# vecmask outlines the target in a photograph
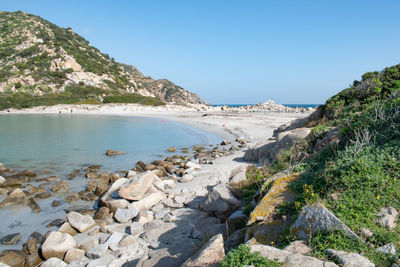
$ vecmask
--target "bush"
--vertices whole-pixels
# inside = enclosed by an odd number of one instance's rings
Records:
[[[283,265],[277,262],[278,261],[273,261],[262,257],[257,253],[251,253],[250,248],[247,246],[242,244],[237,248],[230,251],[223,260],[220,264],[221,267],[235,267],[247,265],[253,265],[259,267],[276,267]]]
[[[166,104],[159,99],[154,97],[150,97],[144,96],[137,94],[125,94],[123,95],[116,95],[108,96],[104,97],[103,102],[104,103],[136,103],[145,105],[149,105],[156,106],[164,105]]]

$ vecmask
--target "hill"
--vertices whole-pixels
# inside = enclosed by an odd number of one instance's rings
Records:
[[[14,107],[23,107],[42,104],[69,103],[87,102],[91,103],[112,102],[137,102],[148,104],[176,103],[180,104],[205,103],[198,96],[185,90],[166,79],[156,80],[144,75],[133,66],[116,62],[113,58],[90,45],[88,41],[74,32],[71,28],[61,28],[44,19],[37,16],[18,11],[19,12],[0,12],[0,91],[1,103],[0,108]]]
[[[252,244],[272,245],[283,249],[290,243],[298,239],[303,239],[308,247],[306,254],[324,260],[334,260],[342,266],[373,266],[375,265],[350,264],[348,259],[356,259],[355,255],[360,254],[378,266],[394,266],[398,261],[398,252],[400,248],[400,225],[398,221],[400,204],[400,64],[380,71],[365,73],[360,81],[354,81],[352,85],[330,98],[309,117],[281,127],[274,132],[274,139],[265,145],[248,151],[245,157],[266,162],[264,166],[259,168],[253,167],[247,170],[247,180],[238,185],[234,185],[234,192],[245,204],[244,212],[249,216],[246,229],[246,240]],[[226,266],[237,266],[244,263],[256,265],[259,258],[243,246],[230,252],[221,265]],[[272,261],[273,255],[263,254]],[[334,223],[333,216],[341,222]],[[266,251],[274,250],[267,247]]]

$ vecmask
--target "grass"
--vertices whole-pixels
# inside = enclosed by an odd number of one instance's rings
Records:
[[[350,251],[360,254],[368,258],[374,262],[376,266],[392,266],[393,263],[395,263],[395,259],[392,255],[388,255],[381,253],[375,253],[375,248],[369,246],[356,239],[348,237],[340,231],[334,231],[332,232],[325,232],[319,233],[313,237],[310,244],[313,249],[312,256],[319,258],[328,260],[324,252],[327,249]]]

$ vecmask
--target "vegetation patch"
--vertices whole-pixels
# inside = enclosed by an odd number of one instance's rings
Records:
[[[367,257],[378,266],[391,266],[395,257],[381,253],[376,253],[376,249],[391,242],[399,251],[400,245],[400,226],[390,229],[377,223],[379,210],[390,206],[400,211],[400,64],[378,72],[365,73],[360,81],[355,81],[351,87],[330,98],[325,105],[318,107],[318,116],[315,120],[308,122],[308,127],[313,127],[310,136],[305,140],[296,143],[277,157],[274,162],[259,169],[254,167],[248,169],[248,177],[257,177],[242,187],[242,199],[246,204],[260,201],[259,191],[272,175],[284,169],[301,174],[298,179],[290,184],[290,189],[299,195],[294,202],[282,202],[275,210],[277,214],[295,216],[306,204],[322,203],[350,228],[354,232],[360,234],[363,227],[368,229],[374,234],[365,243],[349,238],[339,231],[319,233],[310,237],[309,244],[314,250],[314,256],[325,259],[324,251],[328,248],[358,253]],[[340,128],[339,143],[332,143],[316,153],[314,147],[335,127]],[[284,231],[281,244],[286,244],[296,238],[288,231]],[[302,152],[306,157],[298,157]]]
[[[166,104],[159,99],[154,97],[150,97],[144,96],[137,94],[125,94],[123,95],[116,95],[108,96],[104,97],[103,102],[104,103],[136,103],[144,105],[148,105],[157,106],[164,105]]]
[[[250,248],[246,245],[242,244],[237,248],[230,251],[223,260],[220,264],[221,267],[234,267],[247,265],[251,265],[259,267],[278,267],[283,265],[276,261],[271,260],[264,258],[260,256],[259,252],[255,253],[251,253]]]

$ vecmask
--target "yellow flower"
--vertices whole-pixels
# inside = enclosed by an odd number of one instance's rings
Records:
[[[315,196],[315,193],[312,193],[312,196]]]
[[[380,198],[379,194],[377,197],[378,201]]]

